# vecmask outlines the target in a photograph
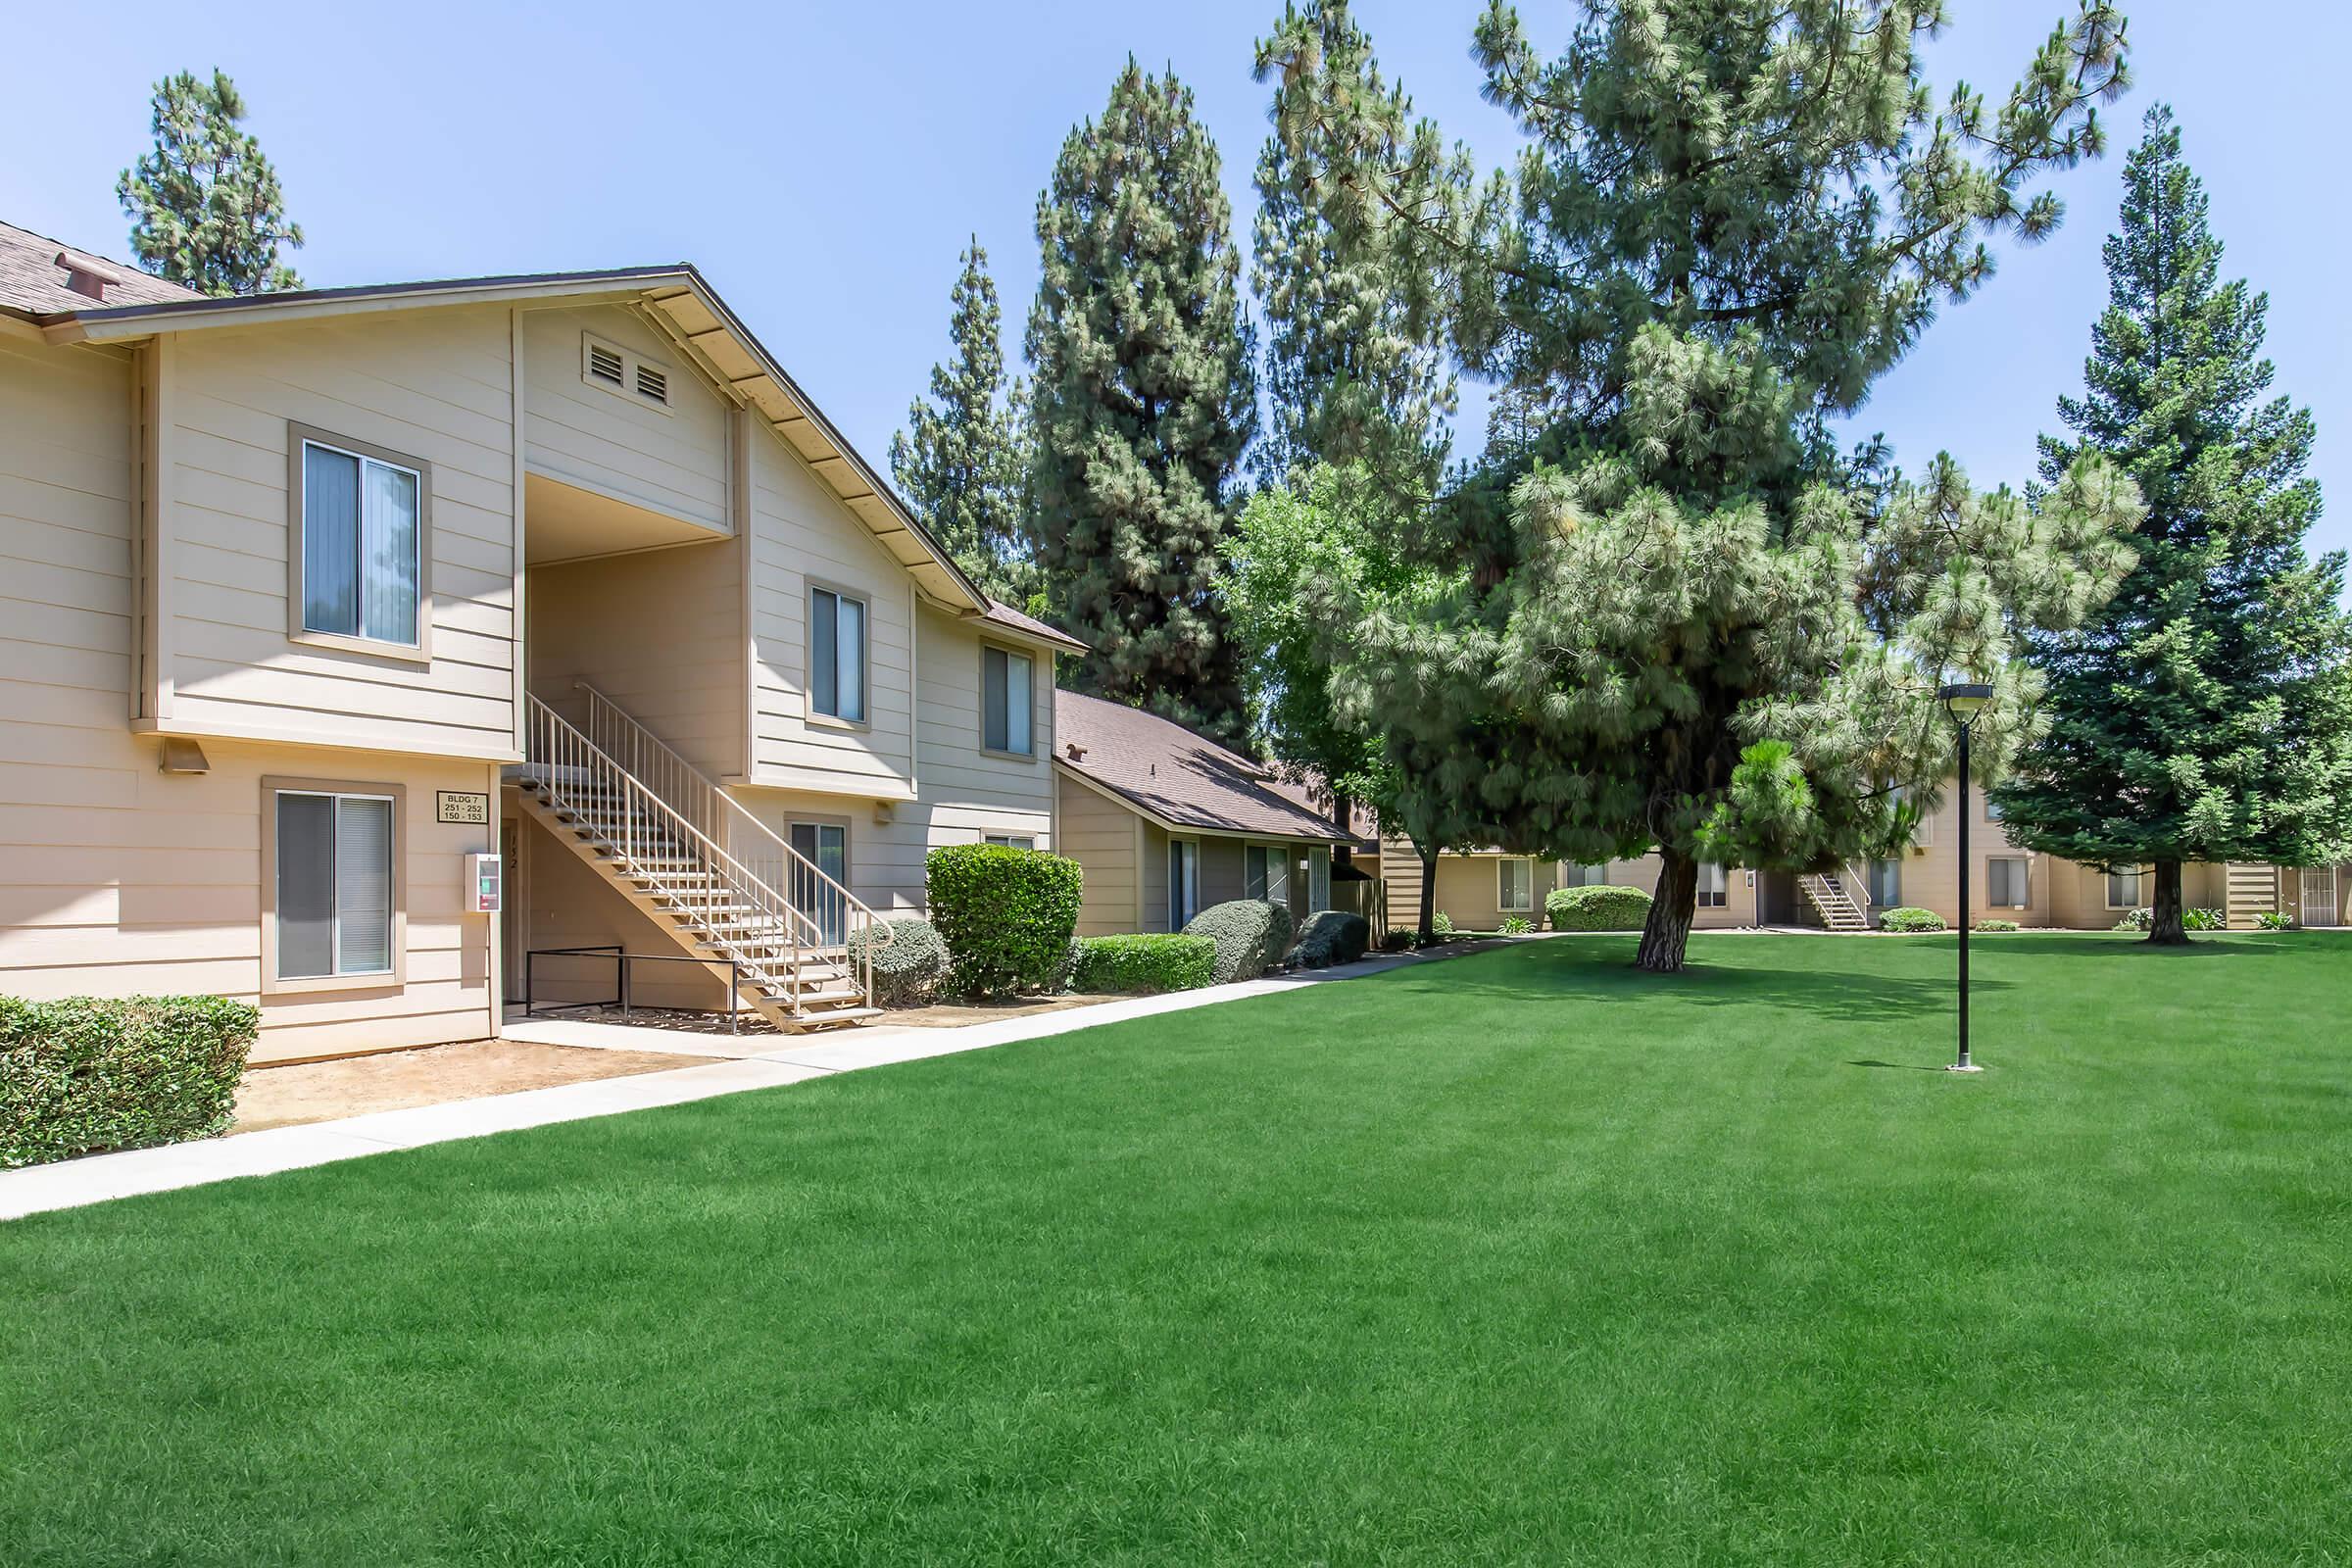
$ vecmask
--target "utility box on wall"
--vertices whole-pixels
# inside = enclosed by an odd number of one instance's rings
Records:
[[[500,913],[503,908],[503,860],[501,855],[475,853],[465,856],[464,908],[471,913]]]

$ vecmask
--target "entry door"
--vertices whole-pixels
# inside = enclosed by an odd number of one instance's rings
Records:
[[[2308,927],[2332,927],[2339,923],[2335,870],[2333,866],[2304,868],[2301,872],[2300,900],[2302,924]]]
[[[835,885],[829,886],[797,861],[793,867],[792,901],[817,924],[824,945],[838,945],[846,940],[847,909],[843,892],[847,884],[847,828],[839,824],[793,822],[788,830],[791,847]]]

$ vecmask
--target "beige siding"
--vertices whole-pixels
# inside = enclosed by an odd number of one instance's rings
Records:
[[[664,337],[621,306],[533,311],[524,316],[526,460],[531,470],[669,515],[731,532],[727,452],[727,405]],[[667,411],[640,397],[590,383],[583,375],[583,338],[591,333],[661,366],[667,373],[670,401]]]
[[[1142,818],[1084,784],[1064,775],[1058,780],[1059,852],[1080,861],[1084,874],[1084,894],[1078,933],[1083,936],[1108,935],[1153,928],[1144,922],[1141,854],[1144,836]],[[1158,913],[1160,927],[1165,925],[1164,894]]]
[[[1141,854],[1142,910],[1144,918],[1140,929],[1145,932],[1165,933],[1170,929],[1168,872],[1169,835],[1155,825],[1144,822]]]
[[[911,581],[839,500],[772,433],[757,433],[751,457],[755,639],[757,643],[755,782],[773,788],[877,799],[911,797],[914,777],[913,596]],[[868,719],[863,725],[846,725],[811,711],[807,689],[808,612],[811,582],[863,597],[868,605]]]
[[[935,827],[943,832],[1037,834],[1042,848],[1051,832],[1054,805],[1053,655],[1008,643],[996,645],[1032,659],[1031,723],[1032,756],[1021,758],[986,752],[982,746],[982,652],[988,644],[971,622],[924,606],[916,614],[917,778],[922,805],[932,810]]]
[[[712,778],[738,774],[743,764],[745,664],[741,637],[740,552],[732,539],[592,561],[531,568],[525,593],[530,690],[576,722],[579,717],[575,680],[585,680]]]
[[[660,923],[631,904],[570,847],[525,816],[519,834],[519,862],[511,874],[511,904],[523,927],[523,947],[540,951],[619,944],[631,955],[657,956],[663,961],[636,963],[630,969],[631,1001],[647,1005],[719,1009],[727,1004],[726,985],[702,966],[666,960],[685,956],[672,927]],[[611,1000],[617,993],[617,975],[609,956],[559,956],[550,952],[533,965],[533,1001],[540,1004]],[[511,997],[522,995],[519,975],[506,987]]]
[[[166,373],[169,577],[163,582],[173,729],[488,759],[513,752],[513,474],[510,319],[503,309],[454,309],[190,334],[172,345]],[[430,665],[388,655],[321,648],[288,638],[289,424],[298,422],[430,464]]]

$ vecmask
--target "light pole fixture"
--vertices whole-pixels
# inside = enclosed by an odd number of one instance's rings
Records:
[[[1958,1030],[1957,1059],[1946,1070],[1967,1073],[1984,1070],[1971,1060],[1969,1027],[1969,939],[1971,923],[1970,891],[1970,739],[1974,720],[1992,699],[1993,691],[1989,683],[1943,684],[1937,695],[1958,729],[1959,819]]]

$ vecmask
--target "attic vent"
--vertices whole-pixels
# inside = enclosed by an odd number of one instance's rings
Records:
[[[668,368],[615,343],[583,335],[582,369],[584,382],[613,394],[652,405],[666,413],[671,405]]]
[[[54,258],[54,265],[66,273],[66,285],[70,290],[104,304],[108,285],[124,280],[122,273],[108,264],[75,252],[62,251]]]

